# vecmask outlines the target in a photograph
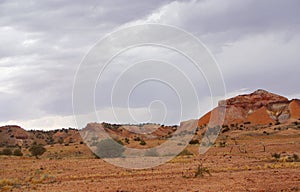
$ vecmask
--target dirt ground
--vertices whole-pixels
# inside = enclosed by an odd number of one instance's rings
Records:
[[[110,191],[114,192],[127,191],[189,191],[194,192],[199,191],[300,191],[300,163],[298,158],[300,155],[300,130],[293,130],[295,129],[273,132],[267,130],[267,134],[262,131],[244,132],[231,132],[220,136],[215,146],[211,147],[209,151],[202,155],[197,155],[198,145],[190,145],[187,149],[195,155],[183,156],[179,156],[167,163],[151,169],[137,170],[127,169],[116,167],[100,159],[96,159],[91,157],[81,158],[76,157],[68,158],[56,159],[44,157],[40,159],[35,159],[31,157],[14,157],[0,156],[0,189],[3,191]],[[217,145],[220,141],[225,141],[225,146]],[[67,146],[71,149],[72,146]]]

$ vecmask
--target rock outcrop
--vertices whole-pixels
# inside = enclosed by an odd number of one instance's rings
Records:
[[[282,123],[286,122],[290,120],[298,120],[300,117],[300,100],[296,99],[290,101],[286,98],[282,96],[260,89],[250,94],[241,95],[219,102],[219,106],[214,109],[200,118],[198,122],[198,126],[201,126],[209,124],[221,124],[226,125],[243,123],[244,124],[267,125],[277,123]],[[222,110],[224,110],[225,114],[222,120],[218,119],[218,114]]]

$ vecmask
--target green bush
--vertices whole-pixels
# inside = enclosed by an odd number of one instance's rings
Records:
[[[46,150],[42,145],[38,144],[33,144],[29,149],[30,153],[31,151],[32,156],[35,156],[37,158],[43,154],[45,151],[46,153]]]
[[[12,155],[12,150],[8,148],[4,148],[6,149],[3,149],[1,154],[4,155],[8,155],[8,156]]]
[[[227,125],[227,127],[222,128],[221,132],[224,133],[230,131],[230,129]]]
[[[20,149],[15,149],[13,153],[14,156],[23,156],[23,154]]]
[[[189,144],[194,145],[195,144],[199,144],[199,140],[195,139],[196,140],[191,140],[189,143]]]
[[[97,156],[101,157],[102,158],[113,158],[120,157],[124,154],[123,153],[125,150],[124,146],[111,139],[106,139],[101,141],[95,146],[97,147],[95,152]]]
[[[281,156],[281,154],[279,153],[275,153],[271,155],[273,156],[271,157],[277,158],[275,159],[279,159]]]
[[[146,142],[143,140],[141,140],[140,143],[140,145],[146,145]]]
[[[121,145],[125,145],[124,144],[121,140],[117,139],[118,140],[114,140]]]
[[[204,177],[204,174],[207,174],[211,176],[209,169],[206,167],[205,167],[201,164],[200,166],[199,164],[195,173],[194,177]]]
[[[135,136],[134,141],[141,141],[140,137],[136,137]]]
[[[186,149],[185,149],[179,153],[178,156],[188,156],[193,155],[193,153]]]
[[[130,142],[129,138],[126,137],[125,140],[125,141],[128,145]]]
[[[220,141],[218,144],[219,147],[226,147],[226,142],[224,141]]]
[[[295,161],[299,161],[300,160],[298,155],[297,154],[293,154],[293,156],[292,156],[294,160]]]

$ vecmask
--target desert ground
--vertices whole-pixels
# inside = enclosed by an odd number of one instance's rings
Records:
[[[135,170],[116,167],[100,159],[95,158],[84,144],[74,143],[67,145],[58,144],[46,146],[47,152],[38,159],[24,155],[23,157],[7,156],[1,156],[0,167],[0,190],[5,191],[109,191],[113,192],[122,191],[189,191],[195,192],[200,191],[300,191],[300,164],[299,160],[300,150],[300,129],[296,127],[289,127],[279,130],[272,126],[263,129],[248,131],[235,130],[220,134],[215,144],[206,154],[198,155],[199,144],[189,145],[186,149],[187,153],[183,153],[165,164],[149,169]]]

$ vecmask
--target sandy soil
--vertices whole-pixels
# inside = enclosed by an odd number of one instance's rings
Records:
[[[268,135],[261,132],[263,131],[251,132],[231,132],[226,135],[221,136],[219,141],[226,140],[226,147],[221,147],[217,145],[213,147],[204,155],[197,155],[198,145],[189,146],[187,149],[195,154],[191,156],[179,156],[167,163],[151,169],[137,170],[133,170],[116,167],[100,159],[86,158],[75,158],[51,159],[44,157],[37,159],[26,157],[0,157],[0,186],[2,191],[110,191],[114,192],[127,191],[189,191],[193,192],[200,191],[300,191],[300,162],[294,159],[288,159],[295,154],[300,156],[300,130],[284,130],[286,131],[275,132]],[[203,176],[194,177],[198,167],[202,170]],[[276,159],[271,155],[278,152],[282,156]],[[205,170],[209,171],[209,175]]]

